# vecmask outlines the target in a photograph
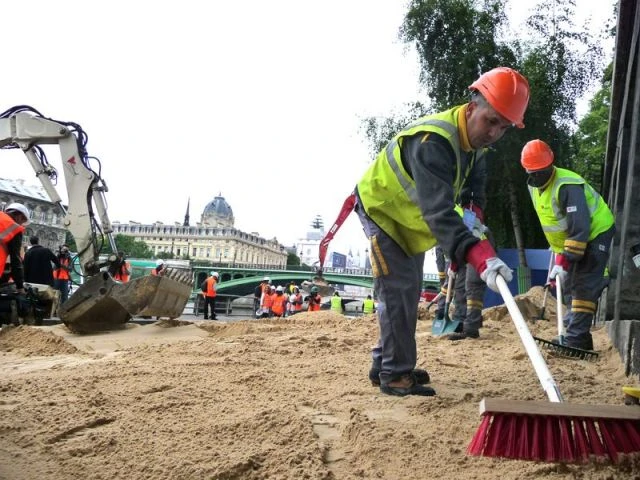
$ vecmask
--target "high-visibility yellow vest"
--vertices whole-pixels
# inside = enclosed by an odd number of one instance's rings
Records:
[[[552,250],[556,253],[562,253],[565,248],[568,226],[565,212],[560,209],[559,202],[559,190],[562,185],[570,184],[583,185],[587,204],[591,219],[589,241],[612,227],[615,221],[612,213],[602,197],[578,174],[566,169],[556,167],[550,185],[542,192],[537,188],[529,186],[529,190],[535,210],[538,216],[544,233]]]
[[[453,186],[455,198],[459,198],[460,192],[475,163],[486,153],[484,149],[478,150],[474,160],[469,165],[466,171],[462,172],[462,157],[466,155],[460,144],[458,124],[460,110],[467,106],[462,105],[440,113],[421,117],[395,136],[377,157],[358,184],[358,192],[367,215],[409,255],[413,255],[424,252],[435,246],[436,241],[422,215],[419,205],[415,182],[403,168],[400,152],[404,138],[423,132],[430,132],[439,134],[449,142],[456,157],[456,175]]]
[[[367,314],[368,313],[373,313],[374,309],[374,300],[372,299],[365,299],[363,302],[363,313]]]
[[[340,313],[342,313],[342,301],[341,297],[335,295],[331,297],[331,310]]]

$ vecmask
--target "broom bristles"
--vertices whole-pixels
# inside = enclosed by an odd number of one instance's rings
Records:
[[[640,421],[633,419],[611,419],[522,414],[499,412],[486,412],[480,425],[467,450],[468,455],[510,458],[537,461],[571,463],[584,463],[593,458],[603,458],[618,463],[620,453],[640,452]]]

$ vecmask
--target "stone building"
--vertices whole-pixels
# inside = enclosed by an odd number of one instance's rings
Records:
[[[24,246],[29,246],[29,237],[35,235],[39,237],[41,244],[55,252],[65,241],[66,235],[66,230],[63,226],[64,213],[60,207],[51,201],[42,186],[26,185],[24,180],[16,180],[0,178],[0,206],[3,210],[8,205],[15,202],[22,203],[30,210],[31,222],[26,228],[23,238]]]
[[[279,243],[276,238],[268,240],[255,233],[242,232],[234,227],[235,220],[232,209],[220,193],[204,207],[200,222],[193,226],[189,223],[189,202],[183,223],[166,224],[158,221],[150,224],[145,224],[132,221],[128,223],[112,222],[115,233],[134,237],[138,241],[143,241],[149,246],[155,255],[167,253],[172,253],[175,258],[188,258],[192,260],[226,265],[286,267],[287,253],[284,246]]]

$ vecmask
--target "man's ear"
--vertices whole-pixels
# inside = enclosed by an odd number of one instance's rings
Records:
[[[478,108],[478,104],[474,101],[473,100],[468,103],[465,114],[466,119],[469,119],[471,115],[476,108]]]

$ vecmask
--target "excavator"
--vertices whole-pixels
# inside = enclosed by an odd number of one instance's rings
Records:
[[[109,190],[101,174],[100,160],[88,155],[86,147],[88,138],[81,126],[76,123],[48,118],[30,106],[20,105],[11,108],[0,114],[0,149],[16,148],[22,150],[51,201],[57,204],[64,213],[63,225],[75,239],[83,283],[73,293],[58,309],[58,316],[70,331],[77,333],[89,333],[117,328],[122,326],[135,316],[178,318],[182,314],[192,290],[192,274],[190,270],[168,268],[162,276],[145,276],[123,283],[114,279],[109,273],[109,267],[118,260],[112,225],[108,217],[105,193]],[[64,205],[56,188],[58,172],[48,161],[41,145],[58,145],[69,205]],[[100,255],[108,242],[111,252],[103,261]],[[97,171],[91,164],[98,166]]]

